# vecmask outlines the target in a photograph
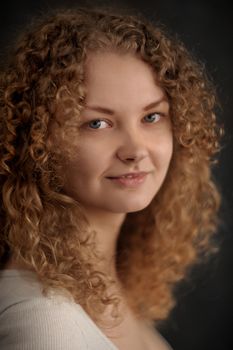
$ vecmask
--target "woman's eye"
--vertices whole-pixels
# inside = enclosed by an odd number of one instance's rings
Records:
[[[87,126],[92,129],[100,129],[104,128],[109,127],[109,125],[106,121],[98,119],[94,120],[93,120],[87,123]]]
[[[150,114],[144,117],[144,120],[149,123],[154,123],[160,120],[161,116],[161,114],[159,113],[154,113]]]

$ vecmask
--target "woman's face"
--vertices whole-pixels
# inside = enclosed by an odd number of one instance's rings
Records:
[[[98,210],[119,213],[124,213],[138,211],[148,206],[151,201],[158,191],[167,173],[173,150],[173,141],[169,111],[169,105],[163,89],[157,85],[151,67],[135,56],[130,54],[102,53],[89,54],[86,66],[86,81],[87,95],[84,109],[81,113],[81,122],[79,138],[77,148],[77,155],[67,162],[65,167],[66,179],[65,191],[80,202],[86,210]]]

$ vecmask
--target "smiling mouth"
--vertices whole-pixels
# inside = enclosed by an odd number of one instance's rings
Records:
[[[135,172],[129,173],[113,176],[106,177],[111,179],[124,178],[136,178],[147,175],[149,173],[147,172],[143,171],[145,172]]]
[[[134,173],[126,174],[114,177],[108,177],[106,178],[117,184],[121,185],[125,187],[136,187],[143,183],[145,180],[148,173],[146,172],[142,172],[138,173]]]

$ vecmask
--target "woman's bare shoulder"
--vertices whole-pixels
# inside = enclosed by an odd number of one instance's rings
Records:
[[[147,324],[143,324],[143,328],[145,336],[145,340],[146,340],[148,346],[148,350],[154,350],[156,347],[156,350],[172,350],[172,348],[161,334],[160,334],[156,328],[152,326],[148,326]]]

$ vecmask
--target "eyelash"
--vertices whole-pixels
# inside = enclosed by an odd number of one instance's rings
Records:
[[[90,125],[90,123],[96,122],[98,121],[102,122],[103,121],[107,123],[109,123],[106,120],[102,119],[94,119],[89,122],[84,124],[84,126],[93,130],[97,130],[102,129],[104,128],[93,128],[89,127]],[[160,118],[164,116],[164,114],[162,113],[152,113],[148,115],[143,118],[149,117],[155,115],[159,116],[159,119],[156,121],[148,122],[148,124],[153,124],[157,123],[160,119]]]

